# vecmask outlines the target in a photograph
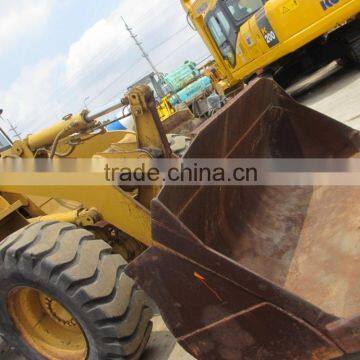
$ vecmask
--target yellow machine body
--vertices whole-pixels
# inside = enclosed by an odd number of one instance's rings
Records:
[[[162,98],[157,107],[158,112],[160,120],[163,121],[164,121],[176,113],[176,111],[169,101],[169,96],[164,96],[166,97]]]
[[[149,202],[160,189],[152,187],[129,191],[110,186],[103,186],[91,187],[71,185],[67,186],[41,186],[31,185],[31,179],[28,186],[18,186],[15,181],[10,185],[0,185],[0,240],[27,224],[39,221],[66,221],[83,226],[92,226],[101,219],[117,227],[141,243],[149,245],[151,241],[150,229]],[[77,115],[69,115],[54,125],[13,144],[11,148],[0,153],[0,159],[13,158],[27,159],[41,157],[49,158],[52,152],[54,158],[89,158],[96,156],[103,158],[151,158],[149,148],[165,157],[171,156],[171,151],[159,119],[155,101],[149,88],[140,85],[133,88],[124,100],[130,106],[137,129],[137,133],[127,131],[105,132],[103,127],[94,119],[89,118],[88,113],[84,111]],[[39,181],[41,174],[33,173],[34,181]],[[25,215],[17,210],[26,208]],[[68,150],[73,144],[77,144],[72,151]],[[7,175],[3,174],[3,181]],[[142,151],[146,147],[147,152]]]
[[[329,33],[347,23],[356,17],[360,10],[360,0],[270,0],[266,1],[258,0],[182,0],[183,7],[222,71],[226,76],[229,86],[233,86],[240,81],[252,75],[263,71],[263,69],[280,59],[298,50],[321,36]]]

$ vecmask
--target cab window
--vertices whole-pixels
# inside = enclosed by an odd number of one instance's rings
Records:
[[[261,0],[225,0],[224,3],[234,18],[237,23],[240,24],[246,21],[247,18],[253,14],[263,6],[263,1]]]
[[[214,16],[213,16],[209,19],[208,24],[208,26],[210,30],[215,41],[219,47],[226,41],[226,37],[223,32],[218,22]]]
[[[219,9],[215,12],[217,18],[219,22],[219,23],[223,29],[227,37],[228,35],[229,37],[231,30],[231,26],[228,20],[225,16],[223,12]]]
[[[207,22],[208,27],[211,33],[213,38],[217,45],[224,59],[227,59],[233,67],[235,64],[235,54],[233,49],[228,38],[231,31],[231,27],[229,22],[221,11],[216,11],[216,18],[214,15],[210,17]]]

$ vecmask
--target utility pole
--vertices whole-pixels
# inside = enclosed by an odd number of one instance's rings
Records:
[[[137,46],[140,50],[143,56],[146,60],[152,69],[155,74],[162,80],[163,84],[165,84],[165,83],[169,86],[171,94],[175,95],[180,101],[181,104],[182,102],[179,96],[176,91],[175,91],[171,85],[171,84],[166,82],[163,73],[159,72],[154,64],[151,59],[149,55],[145,50],[138,38],[137,34],[135,34],[130,26],[128,25],[123,17],[121,17],[125,25],[126,30],[127,30]]]
[[[125,25],[126,30],[128,31],[131,37],[134,41],[137,46],[140,50],[143,56],[146,60],[152,69],[155,74],[159,74],[159,73],[151,59],[148,53],[147,53],[142,45],[142,43],[138,40],[137,35],[133,32],[132,28],[128,25],[123,17],[121,17]]]
[[[21,140],[21,133],[18,132],[17,127],[18,126],[14,126],[8,119],[4,119],[2,115],[3,113],[3,109],[0,109],[0,119],[7,122],[8,126],[9,126],[9,130],[13,133],[14,138],[18,138],[16,139]]]

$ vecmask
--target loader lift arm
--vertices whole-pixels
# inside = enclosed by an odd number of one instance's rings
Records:
[[[102,145],[104,150],[112,146],[116,152],[114,156],[120,158],[169,157],[173,156],[163,128],[159,119],[154,98],[151,89],[146,86],[140,85],[131,89],[125,98],[121,100],[118,104],[94,114],[84,111],[76,115],[69,115],[60,122],[21,141],[16,141],[10,149],[0,154],[0,158],[18,157],[27,159],[36,157],[40,150],[49,152],[53,151],[54,143],[80,133],[86,145],[86,139],[97,125],[96,119],[101,116],[115,109],[129,105],[136,124],[137,131],[136,136],[136,142],[129,148],[122,150],[122,143],[113,144],[106,139],[107,134],[103,134]],[[12,182],[6,181],[14,175],[4,173],[1,178],[0,191],[4,193],[24,194],[78,201],[87,209],[95,208],[98,217],[114,226],[147,246],[151,245],[150,218],[149,208],[151,200],[159,190],[159,187],[145,187],[138,189],[137,201],[132,193],[127,192],[120,188],[112,186],[72,186],[30,185],[41,183],[44,174],[38,173],[27,174],[29,185],[8,185]],[[96,153],[86,154],[90,157],[94,155],[105,158],[113,154],[104,151]],[[50,185],[59,174],[49,172],[46,176]],[[52,220],[56,219],[56,214],[50,214]],[[86,173],[79,176],[86,178]],[[110,141],[112,134],[108,133]],[[59,214],[61,220],[64,214]],[[73,213],[69,213],[70,220]]]

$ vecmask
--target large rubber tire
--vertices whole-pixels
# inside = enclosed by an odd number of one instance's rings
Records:
[[[152,325],[151,321],[152,315],[151,304],[145,293],[135,285],[133,281],[122,272],[126,264],[120,255],[111,254],[111,247],[102,240],[95,240],[93,234],[68,223],[47,222],[30,225],[8,237],[0,244],[0,333],[9,343],[29,359],[41,359],[45,358],[28,345],[15,327],[8,310],[7,304],[9,293],[20,286],[32,287],[49,295],[62,305],[76,320],[83,330],[88,346],[87,360],[115,359],[139,359],[145,348],[151,333]]]

